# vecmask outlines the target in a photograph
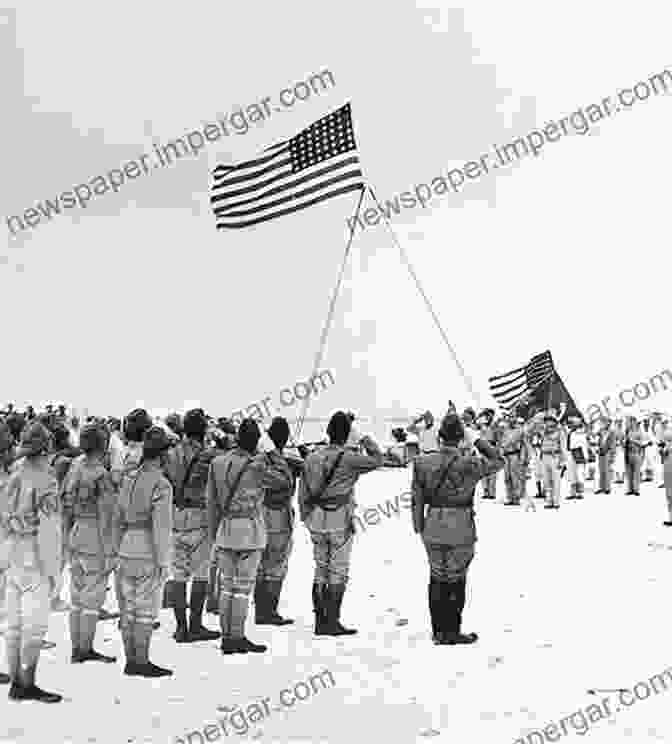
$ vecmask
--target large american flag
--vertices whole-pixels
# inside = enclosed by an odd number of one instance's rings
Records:
[[[217,229],[243,228],[304,209],[325,200],[364,188],[364,183],[356,150],[350,104],[318,120],[290,139],[266,149],[261,157],[234,165],[219,165],[214,169],[211,202],[215,216]]]
[[[501,408],[511,410],[531,396],[535,390],[549,381],[556,373],[550,351],[546,351],[531,358],[527,364],[502,375],[494,376],[489,378],[489,386],[492,394]]]

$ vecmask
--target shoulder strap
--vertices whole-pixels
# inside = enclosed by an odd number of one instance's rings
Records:
[[[229,497],[225,506],[225,512],[227,511],[230,504],[237,490],[243,475],[251,463],[253,458],[249,457],[239,472],[234,481],[232,485],[229,486]]]
[[[345,453],[345,449],[343,449],[335,459],[331,467],[327,473],[318,491],[312,496],[311,501],[316,501],[320,500],[326,491]]]
[[[451,466],[457,458],[457,455],[453,455],[453,456],[448,462],[445,466],[441,473],[441,477],[440,477],[435,489],[435,493],[439,494],[438,493],[444,485],[450,471]]]

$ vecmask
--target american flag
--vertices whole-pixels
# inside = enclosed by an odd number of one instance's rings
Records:
[[[217,229],[243,228],[304,209],[325,200],[365,188],[357,154],[351,115],[350,103],[318,120],[290,139],[266,149],[261,157],[234,165],[219,165],[214,169],[211,202],[215,216]]]
[[[552,378],[556,373],[550,351],[546,351],[541,354],[532,357],[525,366],[515,369],[505,374],[489,378],[489,385],[492,395],[497,401],[500,407],[506,410],[510,410],[533,394],[535,390]]]

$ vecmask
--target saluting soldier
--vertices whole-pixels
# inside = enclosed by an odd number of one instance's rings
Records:
[[[567,460],[566,437],[556,417],[550,412],[544,416],[544,428],[541,446],[542,461],[544,474],[544,484],[546,499],[545,509],[559,509],[560,505],[561,485],[561,479],[567,467]]]
[[[311,534],[315,567],[312,594],[315,617],[315,634],[335,636],[355,634],[356,630],[346,628],[340,624],[340,612],[348,580],[353,537],[355,533],[353,518],[355,507],[354,486],[360,476],[383,466],[383,453],[372,437],[356,435],[356,439],[366,452],[362,454],[346,447],[353,425],[344,411],[338,411],[331,417],[327,429],[330,445],[306,457],[304,474],[300,481],[299,499],[301,518]]]
[[[526,488],[526,473],[531,457],[530,447],[525,437],[522,421],[511,416],[504,419],[503,424],[504,428],[500,445],[505,462],[504,474],[507,497],[504,505],[519,505]]]
[[[114,533],[114,519],[116,508],[116,490],[109,473],[101,463],[104,455],[105,437],[99,425],[89,424],[83,427],[80,436],[80,447],[84,454],[74,462],[67,477],[63,495],[63,524],[71,570],[71,585],[72,607],[70,614],[70,631],[72,647],[72,663],[91,661],[114,663],[117,658],[98,653],[93,647],[99,614],[104,602],[109,577],[116,567],[116,539]]]
[[[265,645],[252,643],[244,634],[249,607],[249,599],[254,586],[261,557],[267,543],[267,535],[263,510],[265,490],[277,488],[284,484],[284,479],[271,469],[263,453],[258,453],[257,448],[261,433],[254,419],[244,419],[239,426],[236,449],[215,458],[211,463],[207,489],[208,519],[211,540],[215,546],[214,557],[218,567],[218,584],[220,623],[222,631],[221,651],[225,654],[244,653],[262,653],[268,649]]]
[[[478,639],[476,633],[462,634],[462,615],[466,599],[467,572],[475,554],[476,533],[474,517],[474,492],[476,484],[480,479],[495,474],[504,467],[505,461],[495,448],[475,432],[466,430],[457,415],[449,414],[443,419],[440,429],[441,448],[439,453],[421,456],[415,460],[412,485],[412,513],[414,532],[421,535],[428,557],[430,569],[428,596],[434,643],[439,645],[472,644]],[[481,456],[461,455],[458,446],[463,439],[473,445]]]
[[[269,468],[284,482],[274,488],[266,490],[264,500],[264,513],[267,535],[267,544],[261,557],[254,594],[255,606],[255,623],[262,625],[288,625],[295,621],[280,616],[277,609],[282,588],[287,572],[289,559],[292,550],[295,515],[292,503],[298,477],[304,470],[304,460],[286,455],[283,451],[290,437],[290,429],[287,420],[282,417],[274,417],[267,433],[276,448],[265,455]]]
[[[498,433],[492,424],[495,413],[493,409],[484,409],[481,413],[478,419],[478,429],[481,438],[488,442],[492,447],[497,448],[498,438]],[[496,472],[482,478],[483,490],[483,499],[496,500],[497,473]]]
[[[51,438],[49,432],[42,424],[35,421],[24,430],[16,456],[21,462],[9,478],[0,496],[0,521],[4,527],[6,537],[3,552],[7,567],[6,577],[7,627],[5,635],[7,660],[11,682],[9,698],[16,701],[31,700],[55,704],[63,699],[61,695],[44,691],[35,685],[36,671],[44,637],[47,631],[51,596],[55,591],[61,564],[61,526],[58,517],[58,484],[47,459]]]
[[[212,546],[208,526],[208,516],[206,500],[206,490],[210,465],[213,459],[221,452],[214,447],[208,447],[204,444],[209,421],[201,408],[188,411],[184,416],[183,429],[185,437],[171,452],[168,462],[169,477],[175,488],[173,522],[173,576],[166,586],[168,602],[173,608],[177,626],[174,638],[179,643],[217,640],[220,636],[219,632],[210,630],[203,626],[203,611],[208,592],[209,569]],[[192,580],[189,604],[189,622],[187,625],[187,583]]]
[[[126,658],[125,674],[130,676],[159,677],[172,675],[172,671],[160,667],[149,662],[149,649],[161,594],[170,569],[171,560],[173,488],[163,471],[167,451],[171,446],[171,440],[159,426],[152,426],[144,435],[142,461],[134,475],[123,479],[118,508],[119,567],[121,599],[121,626]]]
[[[0,624],[4,624],[6,613],[6,566],[2,556],[6,549],[7,541],[9,536],[2,519],[2,512],[4,501],[4,490],[10,477],[10,466],[13,460],[14,444],[14,438],[8,425],[0,420]],[[9,684],[11,680],[8,674],[0,672],[0,684]]]

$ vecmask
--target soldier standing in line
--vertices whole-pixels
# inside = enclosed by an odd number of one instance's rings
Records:
[[[611,490],[611,482],[613,471],[613,465],[615,454],[617,437],[615,432],[611,427],[611,423],[609,418],[605,417],[601,419],[601,427],[597,436],[597,442],[599,477],[598,489],[594,494],[610,494]]]
[[[496,449],[498,442],[498,437],[495,429],[492,425],[494,414],[494,409],[484,409],[481,413],[477,421],[480,437]],[[482,481],[483,485],[483,499],[496,500],[497,471],[484,477]]]
[[[275,472],[285,483],[265,492],[264,503],[264,513],[267,535],[267,544],[260,561],[254,595],[255,605],[255,622],[259,625],[284,625],[293,624],[293,620],[282,618],[277,610],[283,583],[287,573],[289,559],[292,549],[295,514],[292,502],[298,477],[304,470],[304,461],[287,455],[283,451],[290,437],[290,429],[287,420],[282,417],[275,417],[267,433],[276,448],[265,455],[269,468]]]
[[[655,449],[653,445],[655,441],[651,427],[651,422],[649,418],[643,420],[642,445],[644,449],[644,456],[642,478],[642,482],[650,482],[654,480],[655,460]]]
[[[545,509],[560,509],[561,480],[567,467],[567,460],[566,437],[555,416],[548,412],[544,418],[544,431],[541,445],[542,461],[544,472],[544,483],[546,500]]]
[[[615,437],[614,441],[613,472],[614,473],[613,482],[620,485],[624,483],[626,466],[625,463],[625,434],[623,428],[623,419],[615,419],[614,432]]]
[[[173,565],[172,578],[165,584],[168,603],[174,610],[177,628],[173,638],[179,643],[217,640],[221,633],[203,627],[203,611],[208,592],[209,571],[212,546],[209,535],[206,490],[210,465],[213,459],[222,452],[213,447],[206,447],[205,442],[208,421],[203,409],[192,409],[185,414],[183,424],[185,438],[172,450],[168,462],[169,477],[175,487],[173,522]],[[190,616],[187,625],[187,583],[192,580],[189,602]]]
[[[208,519],[211,540],[215,547],[214,555],[219,571],[218,581],[220,620],[222,632],[221,650],[223,654],[244,653],[264,653],[267,649],[266,645],[249,642],[244,633],[249,607],[249,599],[254,586],[261,557],[267,543],[267,537],[263,509],[265,489],[274,489],[284,485],[284,480],[271,470],[263,454],[256,452],[261,433],[254,419],[244,419],[240,424],[236,449],[215,458],[211,463],[207,489]]]
[[[467,571],[474,557],[476,538],[474,515],[474,492],[477,481],[503,469],[505,461],[492,446],[475,432],[466,431],[458,416],[449,413],[443,420],[440,428],[441,448],[438,453],[419,457],[414,463],[412,487],[412,514],[414,531],[422,536],[430,566],[430,581],[428,589],[429,606],[434,644],[441,645],[472,644],[479,638],[475,633],[463,634],[461,627],[466,595]],[[460,454],[458,444],[465,439],[476,448],[480,456],[465,456]]]
[[[367,454],[350,451],[345,446],[351,433],[352,423],[343,411],[338,411],[331,417],[327,429],[330,445],[309,455],[305,462],[305,472],[300,482],[299,499],[301,518],[311,534],[315,567],[312,595],[315,618],[315,635],[350,635],[357,632],[340,625],[340,613],[348,579],[354,529],[353,516],[356,506],[354,499],[354,486],[360,476],[383,466],[383,453],[372,437],[355,435]]]
[[[526,488],[525,476],[531,457],[530,449],[525,437],[522,425],[511,416],[504,420],[504,430],[501,441],[501,452],[505,459],[505,483],[507,494],[505,505],[519,505]]]
[[[125,675],[154,678],[173,675],[171,671],[149,662],[149,649],[161,593],[170,569],[171,558],[173,489],[163,472],[167,450],[172,446],[169,437],[160,427],[152,426],[144,435],[142,461],[135,474],[123,480],[118,506],[118,547],[121,600],[121,626],[126,659]]]
[[[666,502],[668,513],[668,519],[662,523],[665,526],[672,526],[672,432],[672,428],[667,423],[664,427],[661,423],[658,433],[660,440],[660,453],[663,466],[663,486],[666,492]]]
[[[89,424],[82,428],[80,436],[80,446],[84,453],[72,466],[67,478],[63,494],[63,526],[67,539],[71,576],[72,609],[70,613],[70,631],[72,647],[72,663],[91,661],[114,663],[117,658],[98,653],[93,647],[99,614],[105,599],[105,594],[109,577],[116,567],[114,521],[116,506],[116,491],[110,475],[103,465],[105,438],[99,425]]]
[[[575,500],[584,498],[584,469],[587,462],[588,454],[588,446],[586,433],[579,417],[573,416],[569,418],[569,425],[570,429],[567,440],[568,460],[568,468],[570,487],[570,493],[567,497],[567,500]]]
[[[627,488],[626,495],[639,495],[640,485],[641,469],[644,451],[644,439],[639,423],[635,417],[629,417],[627,423],[624,439],[624,444]]]
[[[47,459],[51,439],[48,430],[36,421],[24,430],[16,457],[23,460],[9,478],[0,499],[0,518],[6,530],[5,555],[8,565],[6,575],[6,596],[8,620],[5,636],[7,659],[11,684],[9,698],[15,701],[33,700],[48,703],[58,703],[63,696],[41,690],[34,682],[43,640],[47,630],[51,596],[55,589],[61,561],[61,532],[58,517],[58,484]]]
[[[5,422],[0,422],[0,624],[4,624],[6,616],[6,566],[3,561],[2,554],[9,536],[2,519],[4,499],[4,490],[10,477],[10,466],[14,458],[14,438],[11,431]],[[9,684],[11,680],[8,674],[0,673],[0,684]]]

